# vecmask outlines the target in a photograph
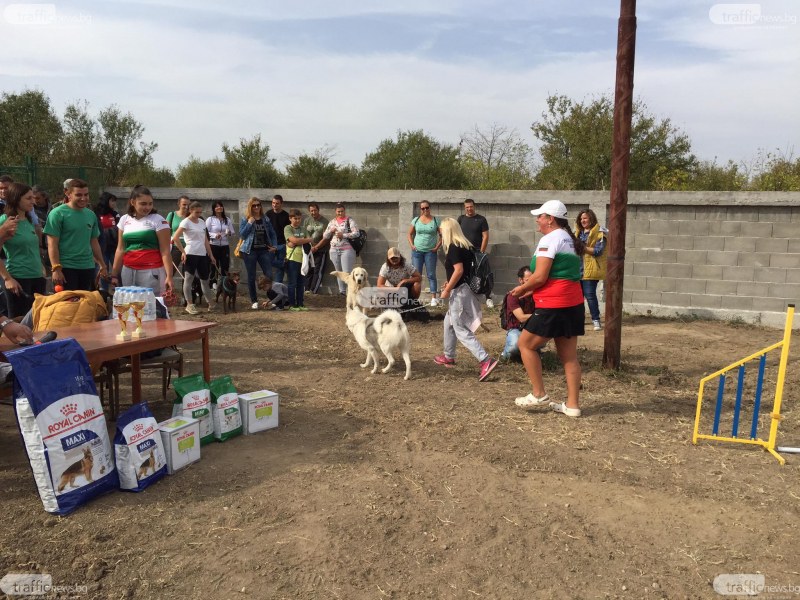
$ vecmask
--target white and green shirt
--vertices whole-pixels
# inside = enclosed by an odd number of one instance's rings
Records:
[[[137,270],[156,269],[163,266],[157,234],[158,231],[170,228],[166,220],[158,214],[150,214],[142,218],[137,218],[126,214],[120,220],[118,227],[122,236],[125,250],[123,261],[124,266]]]

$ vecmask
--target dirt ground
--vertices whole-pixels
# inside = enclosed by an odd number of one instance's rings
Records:
[[[374,599],[393,598],[713,598],[712,580],[721,573],[762,573],[769,586],[784,586],[784,593],[761,594],[770,599],[800,597],[800,455],[789,456],[785,467],[759,448],[726,444],[690,444],[699,378],[781,339],[782,331],[726,323],[625,317],[622,342],[623,369],[615,373],[602,370],[603,333],[590,331],[578,342],[583,369],[582,418],[574,420],[542,409],[527,412],[514,406],[512,399],[530,390],[521,364],[501,364],[487,381],[479,384],[477,362],[462,350],[456,368],[441,368],[430,359],[441,350],[441,320],[411,324],[413,379],[403,382],[400,366],[384,376],[359,369],[363,356],[344,326],[343,299],[311,295],[309,313],[251,311],[241,303],[238,313],[196,316],[219,323],[210,336],[213,375],[231,374],[240,392],[269,388],[280,393],[280,428],[202,448],[202,461],[138,494],[115,492],[61,518],[46,514],[37,495],[10,406],[0,406],[0,494],[3,510],[0,538],[0,571],[52,573],[54,585],[79,587],[58,597],[125,599],[176,598]],[[795,334],[785,393],[779,444],[800,446],[798,399],[800,341]],[[564,399],[563,373],[546,351],[545,383],[552,399]],[[169,417],[170,405],[160,400],[160,377],[148,374],[145,391],[158,418]],[[503,340],[496,309],[485,318],[492,331],[480,335],[490,352],[499,354]],[[198,343],[185,346],[189,374],[200,370]],[[760,433],[766,438],[772,396],[766,393]],[[767,388],[777,375],[773,360],[768,369]]]

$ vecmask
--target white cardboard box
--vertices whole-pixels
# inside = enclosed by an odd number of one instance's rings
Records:
[[[159,430],[162,440],[166,457],[168,472],[171,476],[177,471],[195,462],[199,461],[201,457],[200,448],[200,420],[185,416],[176,416],[159,424]]]
[[[259,391],[239,395],[241,414],[242,416],[243,434],[248,435],[269,429],[278,427],[279,421],[279,397],[277,393],[267,390]]]

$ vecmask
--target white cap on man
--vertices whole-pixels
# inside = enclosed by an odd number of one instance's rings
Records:
[[[566,207],[561,201],[553,199],[547,201],[538,209],[532,210],[530,211],[533,216],[537,216],[544,214],[558,218],[566,219],[568,215]]]

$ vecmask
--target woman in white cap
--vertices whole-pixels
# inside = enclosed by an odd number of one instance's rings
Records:
[[[583,245],[574,235],[569,226],[566,206],[560,200],[549,200],[538,209],[531,211],[543,236],[538,243],[530,264],[532,275],[527,281],[511,290],[511,294],[518,297],[532,290],[536,309],[533,315],[526,321],[518,343],[522,359],[532,386],[532,392],[515,400],[517,406],[529,408],[548,404],[554,411],[573,417],[580,417],[579,396],[581,372],[577,354],[577,337],[584,334],[584,300],[580,282]],[[558,356],[564,367],[567,385],[567,402],[550,402],[543,383],[541,358],[535,350],[547,343],[550,339],[554,339]]]

